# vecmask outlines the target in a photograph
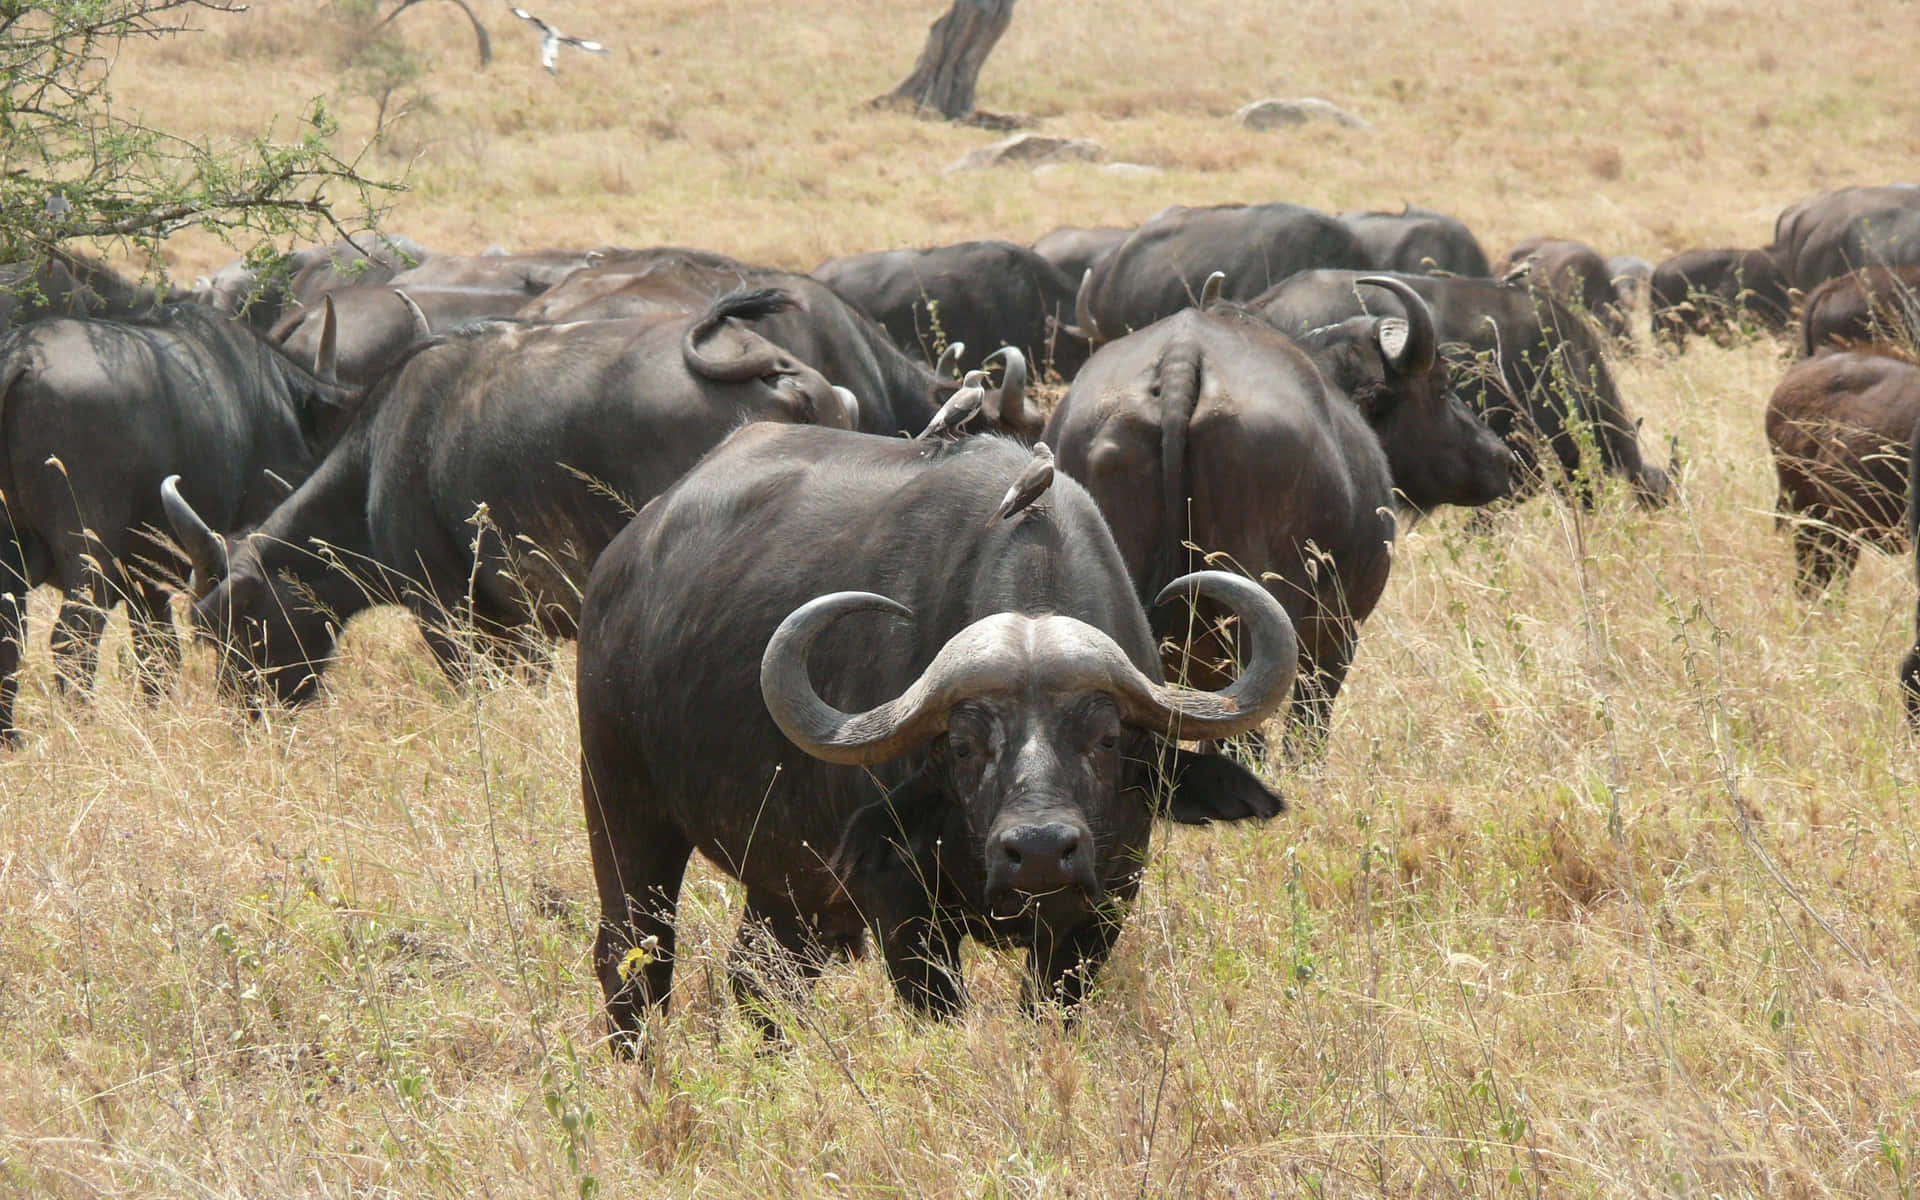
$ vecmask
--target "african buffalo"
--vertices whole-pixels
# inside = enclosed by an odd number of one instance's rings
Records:
[[[573,632],[580,588],[597,554],[632,515],[744,419],[851,423],[851,400],[789,354],[751,332],[746,323],[791,299],[777,292],[731,293],[694,318],[537,326],[501,321],[472,323],[423,343],[371,393],[354,422],[312,476],[243,541],[230,545],[184,504],[171,503],[167,514],[195,566],[194,626],[229,649],[222,675],[257,698],[263,683],[284,702],[311,698],[345,620],[376,602],[399,602],[414,611],[441,666],[456,680],[471,667],[470,651],[514,657],[530,628],[563,637]]]
[[[617,251],[554,249],[523,253],[464,255],[438,254],[419,264],[396,273],[384,282],[403,290],[420,287],[470,288],[520,292],[528,299],[544,294],[575,271]]]
[[[1862,542],[1889,550],[1900,546],[1908,513],[1908,448],[1920,419],[1920,367],[1881,355],[1841,352],[1798,361],[1777,385],[1767,405],[1763,424],[1778,477],[1780,524],[1791,526],[1799,587],[1804,594],[1813,594],[1851,573]]]
[[[1890,347],[1909,354],[1920,350],[1920,265],[1892,268],[1874,267],[1834,277],[1813,290],[1805,299],[1801,316],[1801,352],[1808,358],[1827,349]]]
[[[1785,208],[1776,219],[1774,243],[1768,249],[1780,266],[1787,283],[1805,294],[1829,279],[1850,271],[1875,266],[1898,266],[1920,263],[1920,186],[1904,183],[1881,186],[1848,187],[1820,193]]]
[[[1405,444],[1424,440],[1422,470],[1405,481],[1428,502],[1487,502],[1507,490],[1505,447],[1434,384],[1435,336],[1418,298],[1392,281],[1384,285],[1410,298],[1411,320],[1365,320],[1314,334],[1312,354],[1251,312],[1229,303],[1183,312],[1096,350],[1054,412],[1043,435],[1063,471],[1085,485],[1105,514],[1139,595],[1150,598],[1189,565],[1190,553],[1214,554],[1267,585],[1300,632],[1300,668],[1293,701],[1293,725],[1314,742],[1323,739],[1355,646],[1358,625],[1374,608],[1385,586],[1396,532],[1393,477],[1378,427]],[[1169,648],[1169,674],[1206,675],[1228,654],[1213,624],[1187,625],[1175,617],[1155,622],[1157,636],[1177,635]],[[1370,381],[1348,395],[1330,377],[1352,373],[1354,361],[1371,356]],[[1323,372],[1313,354],[1335,365]]]
[[[306,370],[251,331],[199,305],[181,303],[128,322],[50,317],[0,337],[0,637],[0,738],[13,739],[18,667],[26,636],[26,599],[31,587],[51,581],[65,594],[51,643],[62,685],[83,689],[93,680],[100,637],[110,608],[123,600],[129,608],[142,687],[157,693],[178,654],[166,596],[178,559],[149,532],[165,528],[159,492],[162,479],[173,474],[213,519],[235,528],[263,518],[282,493],[263,471],[296,481],[307,477],[356,395]]]
[[[156,297],[153,287],[134,283],[98,259],[66,250],[51,250],[36,262],[0,264],[0,332],[44,317],[58,316],[124,319],[152,310]]]
[[[1723,339],[1748,322],[1772,334],[1784,331],[1791,321],[1792,303],[1786,278],[1775,255],[1766,249],[1706,248],[1681,251],[1655,267],[1649,283],[1653,335],[1681,350],[1689,334]]]
[[[1097,344],[1146,327],[1193,304],[1210,273],[1224,273],[1220,295],[1228,300],[1248,299],[1297,272],[1315,268],[1369,268],[1372,258],[1349,227],[1329,215],[1291,203],[1170,209],[1144,223],[1081,282],[1075,322]]]
[[[1023,446],[995,436],[925,444],[829,430],[747,426],[641,513],[602,555],[582,602],[578,681],[583,802],[602,915],[593,953],[618,1048],[633,1051],[647,1007],[665,1008],[675,959],[675,902],[694,849],[745,884],[745,918],[728,967],[738,996],[751,1003],[811,981],[834,953],[857,953],[872,926],[900,999],[918,1011],[950,1015],[964,1004],[959,953],[964,936],[1028,947],[1024,1004],[1078,1003],[1107,955],[1142,876],[1154,816],[1192,823],[1274,816],[1283,801],[1230,759],[1178,750],[1172,738],[1222,738],[1256,727],[1285,696],[1294,668],[1293,634],[1284,613],[1256,584],[1214,571],[1173,581],[1165,597],[1208,596],[1240,619],[1250,651],[1244,672],[1219,694],[1162,685],[1154,640],[1112,538],[1090,497],[1062,476],[1031,506],[996,522],[996,504],[1034,460]]]
[[[1645,506],[1661,506],[1670,499],[1671,481],[1665,471],[1644,461],[1638,445],[1636,424],[1626,416],[1596,334],[1566,306],[1551,296],[1494,281],[1398,274],[1391,276],[1409,285],[1430,307],[1457,387],[1484,416],[1489,426],[1513,446],[1523,471],[1538,475],[1540,443],[1550,448],[1568,475],[1577,480],[1583,460],[1582,443],[1590,432],[1602,469],[1625,477]],[[1364,313],[1406,316],[1395,296],[1364,294],[1355,286],[1360,272],[1316,271],[1295,275],[1247,304],[1284,332],[1296,335]]]
[[[1446,274],[1482,278],[1492,273],[1485,253],[1471,230],[1460,220],[1439,212],[1408,205],[1401,212],[1351,211],[1339,214],[1338,220],[1352,231],[1371,260],[1369,266],[1377,270],[1426,274]]]
[[[1032,251],[1050,262],[1071,280],[1078,281],[1132,234],[1132,227],[1106,226],[1089,227],[1061,226],[1043,235],[1032,244]]]
[[[431,252],[402,235],[364,233],[329,244],[294,252],[265,272],[241,260],[232,261],[209,278],[202,277],[187,298],[240,318],[262,333],[272,330],[292,307],[316,307],[327,292],[354,284],[376,286],[431,257]]]
[[[1090,351],[1086,339],[1072,321],[1079,276],[1069,276],[1032,250],[1005,241],[976,241],[922,250],[898,249],[834,258],[819,265],[810,273],[881,325],[896,344],[932,364],[946,345],[958,342],[968,347],[955,364],[960,369],[978,367],[987,354],[1007,345],[1016,346],[1031,362],[1052,368],[1061,376],[1070,379]]]
[[[1626,313],[1616,306],[1612,273],[1605,258],[1583,242],[1535,235],[1516,244],[1493,267],[1493,275],[1525,283],[1529,288],[1549,293],[1570,308],[1597,321],[1606,332],[1617,338],[1631,337]]]
[[[546,323],[594,319],[614,319],[657,314],[670,315],[701,311],[717,296],[742,285],[757,268],[717,253],[673,247],[610,253],[570,273],[551,289],[525,304],[516,314],[523,319]]]
[[[321,332],[331,319],[337,340],[337,379],[364,388],[378,381],[419,339],[474,319],[512,315],[528,302],[520,289],[415,284],[402,289],[394,285],[355,285],[327,292],[322,306],[291,311],[268,335],[297,358],[310,358],[317,353]]]
[[[786,350],[859,398],[859,428],[870,432],[918,434],[959,384],[946,357],[931,370],[901,350],[877,324],[825,284],[809,276],[747,265],[706,251],[666,250],[621,252],[576,273],[521,315],[566,320],[697,311],[732,287],[775,288],[793,298],[793,305],[753,319],[753,330]],[[1025,400],[1025,361],[987,398],[987,421],[1000,430],[1031,438],[1042,423]]]

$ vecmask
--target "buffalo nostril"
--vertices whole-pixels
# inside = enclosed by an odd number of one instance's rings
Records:
[[[1024,825],[1003,831],[996,840],[1004,868],[1011,884],[1023,890],[1036,891],[1057,888],[1071,881],[1077,868],[1076,856],[1082,844],[1082,831],[1063,822],[1043,825]]]

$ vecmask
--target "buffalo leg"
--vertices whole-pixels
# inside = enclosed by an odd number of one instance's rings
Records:
[[[1022,992],[1022,1009],[1030,1014],[1038,1013],[1045,1004],[1058,1004],[1071,1014],[1085,998],[1097,974],[1109,955],[1120,928],[1118,921],[1102,917],[1086,923],[1063,935],[1056,935],[1044,928],[1038,930],[1029,952]]]
[[[782,1038],[775,1016],[778,1006],[797,1003],[805,998],[836,948],[823,942],[817,931],[802,922],[788,900],[748,894],[741,926],[728,958],[728,974],[736,1000],[769,1041]]]
[[[632,795],[617,795],[612,787],[595,788],[592,764],[583,761],[586,825],[602,915],[594,947],[594,963],[602,985],[615,1050],[630,1057],[640,1049],[642,1025],[648,1009],[664,1011],[670,992],[675,954],[675,915],[679,891],[692,847],[678,829],[663,822],[632,819],[630,815],[639,806]],[[618,772],[602,771],[607,778],[618,778]]]
[[[1311,659],[1303,655],[1292,698],[1287,738],[1292,753],[1303,758],[1315,757],[1324,750],[1330,731],[1334,704],[1343,686],[1354,649],[1354,639],[1350,630],[1337,630]]]
[[[0,583],[4,583],[6,590],[0,593],[0,745],[18,744],[19,736],[13,720],[18,688],[18,673],[27,637],[27,589],[21,581],[0,573]]]
[[[1915,731],[1920,734],[1920,603],[1916,603],[1915,616],[1915,643],[1902,662],[1900,677],[1908,719]],[[1916,547],[1916,561],[1920,561],[1920,547]]]
[[[932,912],[914,915],[896,924],[880,938],[892,984],[901,1000],[914,1010],[928,1016],[944,1019],[957,1015],[965,1005],[960,958],[960,946],[963,930],[955,923]]]
[[[69,578],[77,577],[84,581],[67,589],[51,639],[57,681],[62,691],[84,698],[90,693],[97,669],[98,653],[107,618],[109,598],[104,580],[91,567],[82,565]]]
[[[142,583],[129,592],[128,605],[140,690],[150,700],[157,700],[179,668],[181,652],[178,638],[173,627],[167,593],[154,585]]]
[[[1802,594],[1811,597],[1823,591],[1836,581],[1844,582],[1857,562],[1859,548],[1854,540],[1823,522],[1823,518],[1812,523],[1802,522],[1795,524],[1793,532],[1794,549],[1798,570],[1796,583]]]
[[[449,681],[457,687],[466,685],[475,675],[474,633],[470,625],[464,622],[456,610],[445,609],[438,611],[416,610],[416,620],[431,653]]]

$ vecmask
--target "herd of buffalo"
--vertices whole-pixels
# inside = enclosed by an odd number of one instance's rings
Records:
[[[1493,263],[1463,223],[1431,210],[1327,214],[1285,203],[1166,209],[1136,228],[1060,228],[1027,247],[999,241],[838,257],[805,276],[686,248],[446,255],[387,234],[302,251],[264,275],[236,263],[172,304],[78,254],[0,270],[0,735],[10,742],[30,589],[51,582],[64,593],[50,643],[61,689],[89,689],[107,612],[125,602],[142,689],[164,689],[180,654],[169,597],[186,592],[196,635],[218,648],[221,687],[247,706],[310,699],[350,617],[378,603],[407,606],[448,675],[536,661],[548,636],[576,637],[583,798],[602,916],[594,953],[618,1047],[630,1049],[671,988],[677,892],[694,849],[743,882],[746,917],[729,964],[737,992],[756,1014],[874,934],[901,999],[943,1014],[964,1003],[959,947],[966,936],[1027,948],[1026,1003],[1075,1003],[1107,954],[1138,884],[1151,824],[1272,817],[1284,802],[1225,749],[1282,711],[1289,748],[1310,754],[1325,736],[1364,621],[1385,590],[1399,513],[1513,500],[1546,485],[1587,503],[1609,473],[1647,507],[1667,503],[1676,481],[1644,457],[1608,358],[1797,323],[1799,354],[1765,413],[1803,589],[1842,580],[1862,544],[1912,544],[1920,492],[1920,186],[1829,191],[1784,210],[1768,248],[1690,250],[1656,266],[1557,238],[1530,238]],[[1920,725],[1920,605],[1915,647],[1901,666],[1909,715]],[[1067,384],[1049,413],[1029,392],[1043,376]]]

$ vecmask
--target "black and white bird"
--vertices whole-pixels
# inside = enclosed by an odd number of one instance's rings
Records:
[[[1055,462],[1053,452],[1045,443],[1035,443],[1033,459],[1021,472],[1005,494],[1000,504],[987,523],[988,528],[1030,507],[1050,488],[1055,476]]]
[[[537,16],[521,8],[511,7],[512,14],[533,25],[541,32],[541,63],[550,74],[557,74],[559,49],[564,44],[589,53],[600,54],[609,54],[608,48],[599,42],[567,36]]]
[[[960,429],[980,411],[983,406],[986,394],[984,371],[973,370],[966,373],[961,386],[939,409],[922,432],[914,440],[920,442],[932,441],[937,438],[957,435]]]

